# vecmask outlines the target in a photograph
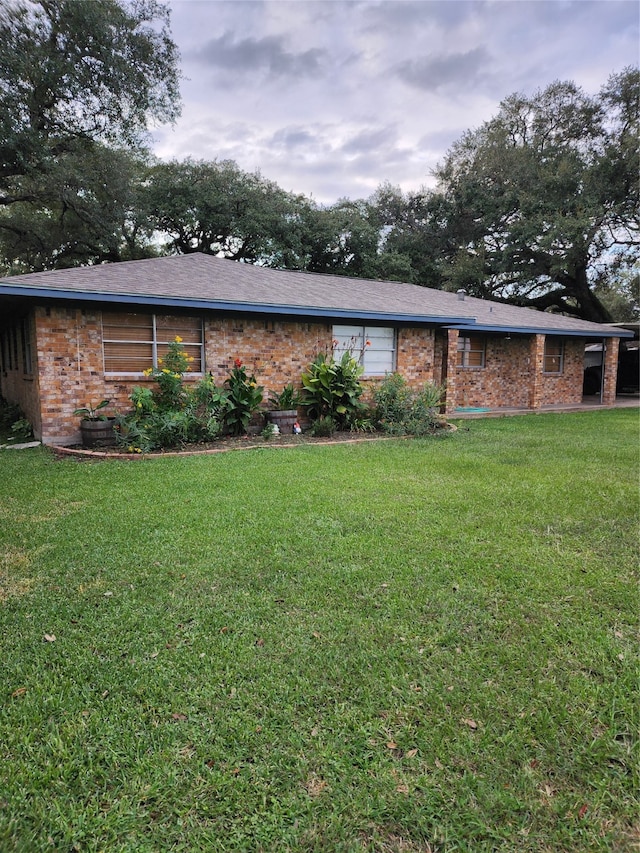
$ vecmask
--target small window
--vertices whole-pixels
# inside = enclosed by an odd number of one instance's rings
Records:
[[[563,372],[564,353],[564,343],[562,339],[551,337],[545,338],[543,369],[543,373],[560,374]]]
[[[147,369],[156,367],[167,352],[168,347],[177,337],[181,338],[184,350],[192,359],[190,372],[201,373],[203,368],[203,344],[202,323],[199,318],[168,315],[156,315],[113,313],[104,312],[103,317],[103,337],[105,373],[142,373]]]
[[[457,366],[467,368],[481,368],[485,367],[486,344],[486,338],[479,336],[461,336],[458,337],[457,350]]]
[[[387,327],[334,325],[333,330],[333,354],[335,359],[339,360],[345,352],[350,352],[364,368],[364,374],[368,376],[382,376],[395,370],[395,347],[396,337],[394,328]]]
[[[22,321],[21,330],[22,356],[23,360],[23,373],[26,375],[33,375],[33,369],[32,347],[31,334],[31,326],[28,318],[26,318]]]

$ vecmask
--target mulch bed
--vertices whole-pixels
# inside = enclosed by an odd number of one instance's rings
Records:
[[[177,449],[155,451],[148,453],[129,453],[116,446],[106,446],[90,449],[77,445],[67,447],[57,446],[50,447],[57,456],[72,456],[89,459],[133,459],[195,455],[204,455],[230,451],[263,448],[280,448],[310,445],[357,443],[384,440],[395,437],[380,433],[367,433],[337,432],[331,437],[314,437],[310,435],[282,435],[266,440],[259,436],[226,437],[212,442],[185,446]]]

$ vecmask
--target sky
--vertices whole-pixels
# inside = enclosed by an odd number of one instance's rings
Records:
[[[640,63],[640,4],[633,0],[329,0],[169,0],[172,34],[181,54],[183,112],[175,126],[154,129],[153,150],[162,160],[234,160],[243,171],[258,172],[284,189],[329,205],[340,198],[368,198],[386,181],[406,192],[434,185],[433,170],[464,131],[477,128],[497,114],[501,101],[516,92],[531,96],[556,80],[570,80],[595,95],[611,74]]]

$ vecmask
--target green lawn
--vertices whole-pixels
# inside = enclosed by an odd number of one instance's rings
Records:
[[[626,851],[638,842],[638,547],[639,417],[634,409],[464,422],[457,433],[441,438],[234,452],[215,456],[93,463],[54,459],[45,449],[0,453],[0,852],[146,851],[422,851]]]

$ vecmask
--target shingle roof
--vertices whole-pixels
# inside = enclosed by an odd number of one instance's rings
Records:
[[[124,303],[207,308],[217,310],[304,316],[402,322],[414,324],[439,324],[461,328],[472,325],[479,330],[541,331],[590,336],[626,336],[624,331],[580,320],[467,296],[462,301],[457,294],[400,282],[374,281],[348,277],[273,269],[239,263],[199,253],[43,272],[0,279],[0,294]]]

